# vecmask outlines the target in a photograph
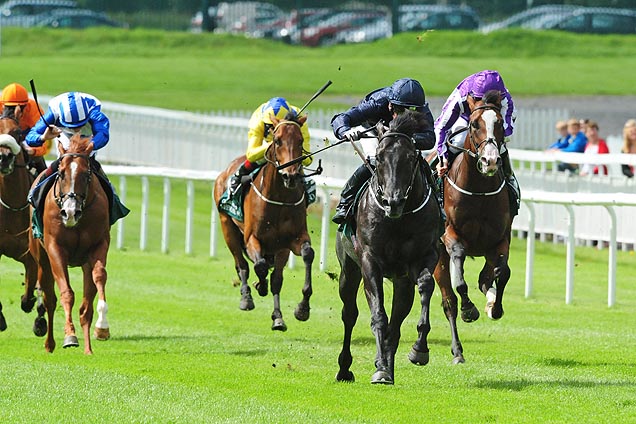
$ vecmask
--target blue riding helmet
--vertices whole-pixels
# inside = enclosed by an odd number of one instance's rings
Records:
[[[65,98],[59,104],[60,115],[59,119],[62,126],[69,128],[75,128],[83,126],[87,123],[90,111],[87,103],[87,99],[80,95],[80,93],[74,92],[69,92]]]
[[[425,93],[420,83],[416,80],[408,78],[403,78],[394,82],[390,88],[389,93],[389,99],[390,103],[406,107],[423,107],[425,103]]]
[[[271,119],[272,115],[280,120],[285,118],[288,113],[293,111],[292,107],[287,103],[286,99],[279,97],[274,97],[264,104],[263,104],[261,109],[263,120],[266,124],[273,124]]]

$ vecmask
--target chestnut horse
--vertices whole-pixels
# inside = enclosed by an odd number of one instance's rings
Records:
[[[456,320],[458,312],[456,290],[461,298],[461,317],[466,323],[479,319],[479,312],[468,296],[468,287],[464,275],[464,264],[466,257],[484,257],[485,263],[479,275],[479,288],[486,297],[486,313],[492,320],[500,319],[503,314],[502,297],[510,275],[508,263],[512,218],[509,205],[509,194],[501,165],[500,150],[504,142],[504,131],[499,92],[487,92],[483,99],[473,106],[463,147],[452,163],[444,180],[444,207],[447,217],[445,232],[442,237],[444,245],[434,275],[442,293],[443,307],[451,328],[453,363],[464,362],[463,351],[457,332]]]
[[[375,337],[377,350],[375,362],[376,370],[372,377],[371,383],[394,384],[394,360],[400,337],[402,323],[412,308],[416,286],[420,294],[421,310],[418,326],[418,337],[408,356],[413,364],[426,365],[429,359],[427,336],[430,331],[429,306],[435,283],[431,274],[438,260],[439,246],[440,211],[431,188],[427,183],[421,170],[423,158],[414,145],[413,137],[425,118],[421,113],[405,111],[391,122],[388,133],[379,128],[379,142],[376,155],[376,167],[370,182],[361,196],[355,215],[357,227],[353,235],[337,234],[336,251],[340,265],[339,292],[343,303],[342,316],[344,327],[343,346],[338,358],[339,370],[336,377],[337,381],[354,381],[354,375],[350,370],[352,359],[350,347],[352,332],[358,316],[356,301],[361,278],[371,314],[371,328]],[[390,321],[384,306],[384,276],[393,281],[393,298]]]
[[[20,148],[21,130],[18,123],[21,113],[19,106],[14,109],[6,106],[0,119],[0,255],[6,255],[23,264],[25,271],[25,292],[21,300],[21,307],[25,312],[29,312],[33,309],[35,302],[34,291],[37,281],[37,265],[28,248],[29,214],[27,195],[33,179],[26,166],[26,153]],[[2,313],[2,306],[0,303],[0,331],[4,331],[7,327],[5,319]],[[44,335],[44,329],[35,325],[34,332],[38,335]]]
[[[265,153],[265,162],[244,196],[244,222],[231,217],[219,208],[221,225],[225,241],[234,258],[236,271],[241,282],[240,290],[241,296],[240,309],[245,310],[255,309],[248,282],[249,268],[246,258],[254,263],[254,271],[258,279],[254,286],[261,297],[268,294],[267,279],[269,269],[273,267],[271,275],[271,290],[274,302],[272,330],[287,331],[280,307],[280,293],[283,281],[283,269],[289,258],[290,251],[302,257],[305,267],[305,281],[302,290],[303,298],[294,311],[296,319],[306,322],[310,314],[310,298],[312,294],[312,281],[311,268],[314,256],[306,221],[306,199],[302,163],[297,163],[278,170],[280,164],[287,163],[303,155],[301,127],[308,118],[288,115],[282,121],[273,117],[273,141]],[[243,156],[236,159],[220,174],[215,183],[214,195],[217,208],[226,188],[228,179],[239,165],[247,159]]]
[[[38,262],[41,288],[44,292],[44,302],[48,316],[48,332],[45,344],[46,351],[53,352],[55,345],[53,334],[53,318],[56,305],[56,300],[53,279],[57,282],[65,318],[63,347],[79,347],[72,316],[75,296],[69,280],[68,267],[81,266],[83,274],[83,297],[80,309],[80,323],[84,334],[84,354],[92,354],[90,333],[94,312],[93,301],[98,294],[98,317],[95,329],[95,337],[99,340],[107,340],[110,335],[106,314],[108,310],[105,297],[106,263],[110,240],[109,201],[100,182],[90,167],[90,155],[94,147],[90,138],[76,134],[71,137],[68,149],[58,142],[59,158],[59,168],[53,184],[43,201],[42,229],[43,239],[35,239],[30,231],[30,250]]]

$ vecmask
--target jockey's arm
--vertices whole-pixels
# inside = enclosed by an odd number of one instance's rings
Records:
[[[303,155],[310,153],[310,136],[308,126],[306,123],[301,126],[301,131],[303,138],[303,143],[302,150]],[[305,158],[302,162],[302,166],[307,166],[311,164],[313,160],[312,156]]]

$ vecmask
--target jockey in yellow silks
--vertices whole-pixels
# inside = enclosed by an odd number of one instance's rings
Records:
[[[283,97],[274,97],[259,106],[253,113],[248,123],[248,145],[245,162],[235,171],[230,180],[230,193],[234,195],[240,186],[242,177],[249,174],[259,166],[265,162],[264,156],[266,152],[273,140],[274,126],[272,119],[274,117],[279,120],[286,119],[293,119],[300,109],[290,104]],[[303,138],[303,154],[309,153],[310,149],[310,137],[307,123],[305,122],[301,127],[301,131]],[[312,161],[312,157],[307,157],[302,162],[303,166],[308,166]]]

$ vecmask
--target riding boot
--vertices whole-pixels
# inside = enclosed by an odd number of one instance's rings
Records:
[[[242,177],[248,175],[251,171],[247,168],[245,163],[242,163],[240,166],[231,177],[229,187],[230,197],[236,194],[241,186],[242,182]]]
[[[57,173],[59,166],[59,159],[55,159],[45,170],[45,178],[55,173]]]
[[[510,160],[509,156],[509,152],[507,150],[501,154],[503,172],[509,189],[509,193],[511,197],[510,205],[511,207],[511,213],[513,217],[517,215],[520,207],[520,187],[516,178],[513,171]]]
[[[363,185],[371,176],[371,172],[366,165],[362,165],[356,169],[343,188],[340,201],[336,208],[336,214],[333,216],[332,221],[337,224],[343,224],[349,217],[349,210],[354,201],[357,194]]]
[[[445,225],[446,219],[446,214],[444,210],[443,203],[443,196],[441,188],[433,174],[433,172],[427,161],[423,160],[421,167],[424,175],[426,179],[427,183],[431,188],[436,198],[437,203],[439,208],[441,220],[440,226],[441,231],[440,234],[444,232]]]

